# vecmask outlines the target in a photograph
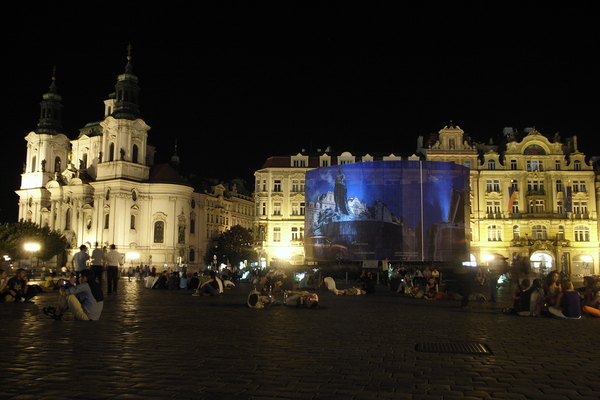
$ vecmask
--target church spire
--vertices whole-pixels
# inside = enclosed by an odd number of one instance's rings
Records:
[[[116,94],[115,109],[113,115],[115,119],[125,119],[134,120],[140,117],[138,99],[140,88],[138,85],[138,78],[133,73],[133,69],[131,63],[131,52],[132,46],[128,44],[127,51],[127,63],[125,68],[125,72],[119,75],[115,86]]]
[[[34,132],[38,134],[51,134],[53,135],[61,133],[63,130],[61,116],[63,107],[61,103],[62,98],[58,93],[57,88],[55,83],[56,79],[56,68],[53,67],[52,81],[48,92],[44,94],[42,102],[40,102],[41,110],[39,121]]]
[[[170,160],[169,164],[176,170],[179,170],[180,162],[179,156],[177,154],[177,139],[175,139],[175,142],[174,153]]]

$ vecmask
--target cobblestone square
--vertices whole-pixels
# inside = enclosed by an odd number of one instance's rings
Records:
[[[3,356],[0,362],[1,398],[20,400],[72,398],[95,399],[410,399],[598,399],[600,364],[595,334],[600,330],[600,319],[566,320],[510,316],[499,311],[510,304],[503,289],[498,303],[472,302],[470,309],[461,310],[457,301],[426,301],[389,293],[383,285],[371,296],[336,296],[331,292],[319,291],[321,308],[316,310],[299,309],[282,306],[258,310],[246,308],[245,301],[252,285],[242,284],[218,297],[193,297],[189,291],[158,291],[144,288],[142,282],[121,279],[118,293],[107,295],[101,320],[96,322],[76,322],[69,313],[59,322],[42,314],[42,307],[55,305],[58,293],[46,293],[37,296],[32,303],[0,303]],[[483,344],[490,353],[443,352],[446,344]],[[418,351],[418,344],[437,344],[442,351]]]

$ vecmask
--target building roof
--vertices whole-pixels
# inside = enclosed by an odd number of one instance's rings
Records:
[[[155,182],[181,184],[189,185],[189,183],[181,176],[178,173],[170,164],[166,163],[162,164],[157,164],[151,167],[148,182]]]

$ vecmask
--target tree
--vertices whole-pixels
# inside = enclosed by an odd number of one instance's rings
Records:
[[[211,263],[215,254],[217,256],[217,260],[222,261],[222,257],[226,256],[230,264],[237,266],[240,262],[247,261],[255,261],[257,257],[256,253],[253,249],[253,236],[252,231],[239,225],[235,225],[227,231],[222,233],[216,240],[217,246],[210,251],[206,261]]]
[[[69,244],[65,237],[61,235],[59,231],[53,230],[46,226],[41,227],[37,224],[30,221],[22,220],[16,223],[9,223],[0,225],[0,249],[1,255],[7,255],[12,259],[18,260],[30,256],[24,248],[25,243],[34,242],[40,244],[40,250],[34,255],[41,260],[47,261],[56,255],[61,254],[64,250],[68,248]]]

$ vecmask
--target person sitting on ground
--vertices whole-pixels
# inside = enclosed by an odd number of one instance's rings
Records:
[[[225,289],[232,289],[236,287],[235,283],[230,279],[226,280],[221,280],[221,282],[224,290]]]
[[[530,280],[526,278],[521,281],[522,282],[516,284],[511,293],[510,299],[514,301],[513,308],[505,308],[501,311],[506,314],[514,314],[516,315],[523,311],[528,311],[530,306],[530,298],[531,292],[527,292],[530,287]]]
[[[586,276],[583,282],[584,286],[578,289],[579,294],[582,298],[582,311],[587,315],[596,317],[600,317],[600,297],[597,283],[594,277]]]
[[[559,294],[562,290],[560,278],[560,274],[556,271],[552,271],[547,275],[545,284],[544,289],[546,295],[545,302],[548,307],[553,306],[558,306],[556,301]]]
[[[336,295],[337,294],[337,290],[335,281],[330,275],[326,274],[323,279],[322,282],[318,285],[318,289],[323,285],[325,286],[327,290],[333,291]]]
[[[433,277],[429,277],[426,284],[423,298],[427,300],[433,300],[439,291],[439,286]]]
[[[549,311],[555,316],[561,318],[576,319],[581,318],[581,299],[578,292],[575,290],[571,281],[567,280],[562,282],[562,289],[557,298],[555,305],[548,308]]]
[[[168,272],[169,271],[165,270],[163,272],[154,283],[152,287],[152,289],[168,289]]]
[[[175,271],[168,276],[167,281],[167,286],[169,290],[179,290],[180,286],[180,279],[179,272]]]
[[[49,276],[46,279],[44,284],[42,285],[46,288],[49,288],[58,289],[58,286],[56,280],[56,272],[51,272]]]
[[[195,290],[198,286],[200,282],[198,277],[198,273],[196,272],[194,272],[191,278],[188,280],[187,287],[188,290]]]
[[[16,276],[12,277],[7,281],[6,286],[10,295],[14,300],[16,302],[23,302],[31,300],[35,296],[39,293],[44,292],[43,288],[38,285],[29,285],[28,282],[26,270],[22,268],[18,268],[16,272]]]
[[[85,321],[92,320],[92,321],[99,320],[103,307],[103,294],[99,284],[95,281],[93,271],[89,269],[80,270],[79,285],[67,287],[65,286],[61,287],[60,292],[59,300],[57,308],[49,307],[43,309],[44,313],[55,319],[61,319],[65,311],[70,309],[76,319]]]
[[[366,293],[367,294],[371,294],[375,293],[375,285],[371,276],[371,273],[363,269],[362,272],[361,276],[359,277],[358,282],[361,283],[361,287]]]
[[[179,289],[187,289],[187,284],[188,280],[187,276],[187,272],[183,272],[180,277],[179,285]]]
[[[3,269],[0,269],[0,302],[8,301],[13,300],[12,296],[9,294],[7,284],[8,280],[7,276],[7,272]]]
[[[424,284],[424,279],[422,271],[417,267],[414,269],[413,278],[413,286],[420,286]]]
[[[534,316],[541,316],[541,312],[545,296],[545,292],[543,287],[543,283],[541,279],[537,278],[533,280],[531,291],[532,290],[530,301],[529,315]]]
[[[286,292],[293,291],[295,283],[294,279],[292,275],[287,273],[288,272],[284,272],[281,278],[279,287],[284,293]]]
[[[218,279],[214,271],[210,271],[206,270],[204,274],[206,279],[203,279],[196,290],[192,295],[195,296],[201,296],[207,293],[212,296],[218,296],[220,292],[219,289],[219,282],[216,280]]]
[[[319,300],[318,295],[314,293],[310,293],[306,291],[298,291],[288,290],[286,292],[287,296],[285,300],[285,305],[288,306],[305,307],[311,309],[317,308]]]

